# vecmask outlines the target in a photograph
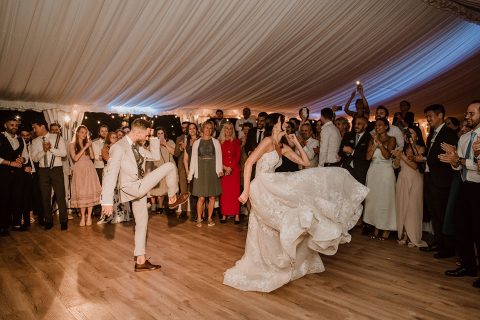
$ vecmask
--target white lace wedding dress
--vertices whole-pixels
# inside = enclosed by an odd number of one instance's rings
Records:
[[[354,227],[362,212],[362,203],[368,192],[368,188],[357,182],[345,169],[332,167],[328,168],[318,167],[295,172],[277,173],[273,172],[282,162],[276,150],[263,155],[257,163],[255,179],[251,182],[250,197],[252,208],[250,215],[244,255],[233,268],[227,270],[224,275],[224,284],[241,290],[252,291],[270,292],[309,273],[317,273],[326,270],[318,253],[329,255],[335,254],[339,245],[351,241],[349,230]]]

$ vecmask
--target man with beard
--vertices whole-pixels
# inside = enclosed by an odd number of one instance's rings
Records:
[[[21,138],[17,134],[19,124],[15,117],[6,121],[4,125],[5,131],[0,136],[0,226],[0,236],[7,236],[9,227],[12,223],[12,218],[16,219],[13,230],[21,230],[21,227],[18,223],[17,218],[21,216],[22,184],[18,182],[21,181],[25,164],[28,159],[28,153],[26,149],[25,144]]]
[[[462,135],[459,140],[456,151],[454,145],[444,145],[443,148],[447,153],[439,156],[441,161],[449,164],[456,170],[461,170],[462,182],[455,211],[456,221],[457,250],[462,264],[457,269],[445,271],[445,275],[456,277],[477,275],[477,259],[478,255],[475,252],[475,246],[478,254],[480,252],[480,220],[478,200],[480,193],[480,175],[477,169],[480,156],[480,100],[472,102],[468,107],[465,116],[468,126],[473,130]],[[480,278],[473,282],[474,287],[480,288]]]
[[[39,218],[39,224],[45,226],[45,230],[50,230],[53,226],[53,216],[51,198],[51,191],[53,187],[58,207],[61,230],[68,230],[68,220],[66,199],[64,173],[62,159],[67,156],[67,152],[64,139],[58,134],[52,134],[47,131],[47,123],[42,119],[37,119],[32,122],[32,127],[37,137],[32,142],[32,148],[31,152],[33,161],[39,162],[39,166],[38,170],[42,201],[45,220]]]
[[[339,154],[341,157],[342,167],[348,170],[356,180],[365,185],[366,183],[366,177],[370,163],[370,162],[366,157],[370,140],[371,140],[372,136],[366,132],[368,121],[364,116],[355,117],[354,128],[354,132],[346,132],[339,149]]]
[[[444,105],[436,104],[427,107],[424,111],[427,121],[430,126],[430,132],[427,138],[427,145],[425,155],[419,155],[414,157],[416,162],[425,162],[424,185],[424,201],[427,209],[430,214],[434,233],[434,242],[427,247],[420,248],[421,251],[431,252],[439,251],[433,255],[435,259],[447,258],[454,255],[454,240],[452,236],[448,235],[443,232],[443,227],[450,188],[454,171],[450,165],[439,160],[441,156],[445,152],[442,148],[445,144],[456,145],[458,141],[458,137],[454,131],[446,126],[444,121],[445,113]]]
[[[313,131],[310,123],[304,123],[301,127],[301,140],[299,141],[304,150],[307,155],[310,162],[310,166],[306,167],[302,167],[299,169],[304,169],[308,168],[317,167],[318,165],[318,155],[315,151],[315,149],[319,148],[319,141],[313,137]]]

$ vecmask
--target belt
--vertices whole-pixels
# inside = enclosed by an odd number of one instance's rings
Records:
[[[341,166],[341,162],[339,161],[340,162],[330,163],[326,163],[325,162],[324,167],[337,167]]]

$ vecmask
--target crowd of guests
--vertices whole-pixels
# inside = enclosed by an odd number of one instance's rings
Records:
[[[352,93],[343,110],[347,116],[335,117],[340,107],[322,108],[319,121],[311,120],[308,108],[300,108],[299,117],[292,118],[284,125],[287,133],[296,135],[310,162],[308,166],[299,166],[284,157],[276,172],[289,172],[317,167],[344,167],[355,179],[369,188],[361,221],[363,233],[382,241],[389,240],[391,232],[396,233],[399,244],[434,253],[434,257],[439,259],[457,256],[458,268],[446,271],[449,276],[476,276],[478,269],[478,250],[480,246],[480,217],[475,201],[480,192],[480,101],[474,101],[468,105],[464,119],[446,118],[445,107],[437,103],[426,107],[423,113],[430,127],[426,142],[407,101],[401,101],[398,111],[389,122],[390,111],[384,106],[375,107],[374,119],[370,122],[370,108],[361,83]],[[61,230],[67,230],[68,224],[67,200],[71,208],[78,208],[81,227],[93,224],[92,216],[99,207],[103,171],[108,162],[110,147],[128,133],[128,127],[112,131],[105,125],[99,126],[97,139],[92,141],[88,127],[79,125],[71,142],[67,142],[61,137],[58,125],[52,124],[49,128],[43,119],[34,122],[31,128],[19,128],[18,120],[12,119],[5,123],[5,131],[0,137],[0,194],[3,206],[1,210],[0,234],[7,235],[9,229],[23,231],[36,219],[48,230],[53,226],[53,203],[57,207]],[[155,128],[152,134],[160,140],[160,161],[146,161],[145,171],[149,172],[166,163],[174,163],[178,171],[178,185],[181,193],[191,192],[190,200],[177,209],[177,217],[184,215],[199,227],[206,225],[213,228],[217,222],[224,223],[231,217],[235,224],[239,223],[243,213],[248,213],[248,204],[243,208],[238,199],[242,187],[244,162],[265,136],[265,124],[267,113],[261,112],[254,118],[249,108],[245,108],[241,119],[234,122],[224,118],[223,110],[217,110],[215,116],[201,124],[186,122],[181,123],[182,134],[173,141],[163,127]],[[150,211],[170,214],[166,200],[167,188],[164,180],[150,191]],[[130,221],[130,203],[122,203],[115,190],[114,216],[101,216],[97,224]],[[433,239],[425,238],[426,224],[431,221]],[[358,93],[354,112],[349,106]],[[72,180],[64,178],[71,170]],[[480,288],[480,280],[476,280],[473,285]],[[65,163],[71,168],[65,172]],[[148,143],[140,147],[149,148]]]

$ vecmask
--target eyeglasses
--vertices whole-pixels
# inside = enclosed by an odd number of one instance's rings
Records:
[[[469,117],[472,117],[476,115],[476,113],[474,112],[466,112],[465,114],[464,112],[464,116],[465,118]]]

